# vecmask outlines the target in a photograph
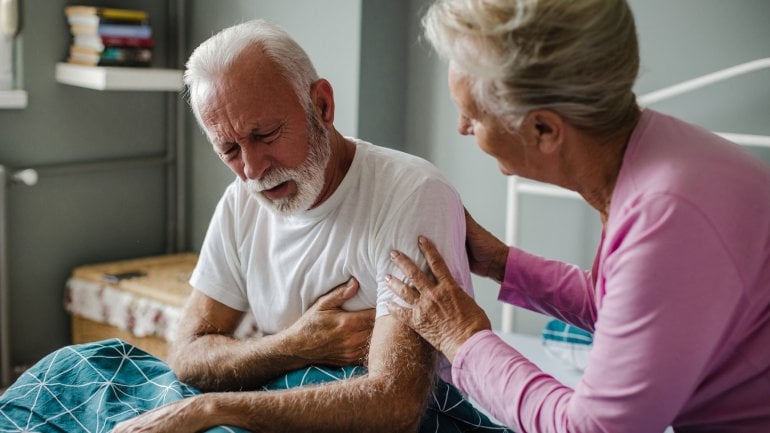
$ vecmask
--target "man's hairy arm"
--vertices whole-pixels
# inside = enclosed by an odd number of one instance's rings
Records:
[[[418,335],[391,316],[384,316],[376,319],[369,356],[369,373],[361,377],[319,385],[272,392],[229,392],[204,394],[167,405],[121,424],[114,431],[119,433],[132,432],[164,432],[197,431],[218,425],[230,425],[261,432],[291,432],[295,431],[338,432],[362,431],[371,432],[416,432],[435,376],[435,359],[433,350]]]
[[[274,335],[244,340],[235,339],[233,335],[244,314],[216,301],[197,290],[193,291],[183,311],[176,340],[172,345],[169,362],[180,379],[205,391],[232,391],[253,389],[284,373],[304,367],[313,363],[338,366],[363,363],[368,347],[368,342],[373,324],[374,311],[345,312],[339,307],[357,292],[358,284],[353,278],[350,284],[340,285],[321,298],[290,328]]]

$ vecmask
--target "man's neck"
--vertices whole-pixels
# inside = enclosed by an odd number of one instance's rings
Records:
[[[311,208],[315,208],[332,196],[345,177],[351,165],[355,155],[356,147],[355,143],[343,137],[336,129],[332,129],[330,142],[331,152],[329,162],[326,168],[324,181],[325,185],[318,197],[318,199]]]

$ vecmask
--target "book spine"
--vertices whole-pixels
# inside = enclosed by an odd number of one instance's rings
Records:
[[[98,34],[103,37],[141,38],[150,38],[152,35],[151,27],[148,25],[131,25],[109,24],[100,24],[98,27]]]
[[[123,37],[101,36],[102,44],[106,47],[126,47],[149,48],[154,48],[154,39],[149,38]]]
[[[107,48],[101,53],[100,59],[103,61],[111,61],[118,62],[125,61],[150,63],[152,59],[152,51],[148,49],[136,48],[124,48],[113,47]]]
[[[95,16],[83,15],[75,15],[67,17],[68,24],[71,26],[81,25],[82,26],[97,26],[101,24],[137,25],[150,25],[149,20],[138,20],[114,19]]]
[[[142,21],[149,19],[148,11],[113,8],[107,8],[87,6],[65,6],[64,11],[66,16],[92,16],[103,17],[107,19],[123,20]]]
[[[153,38],[111,37],[113,36],[85,35],[76,35],[73,41],[75,45],[86,47],[100,51],[108,47],[123,47],[146,48],[153,48],[155,44]]]
[[[73,46],[70,49],[69,62],[97,66],[150,66],[152,59],[152,52],[150,49],[138,48],[116,48],[118,47],[106,48],[103,52],[98,52]]]
[[[117,9],[111,8],[104,8],[101,12],[100,16],[106,19],[121,20],[128,20],[145,21],[149,19],[148,13],[144,11],[132,10]]]

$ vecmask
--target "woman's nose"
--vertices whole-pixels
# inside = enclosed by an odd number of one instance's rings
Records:
[[[458,122],[458,133],[461,135],[473,135],[473,130],[472,125],[468,118],[462,115],[460,115]]]

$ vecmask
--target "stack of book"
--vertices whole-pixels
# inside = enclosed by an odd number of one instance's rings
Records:
[[[69,50],[68,62],[78,64],[94,66],[150,66],[152,61],[152,54],[154,45],[148,12],[141,10],[135,10],[75,5],[65,6],[64,11],[69,24],[72,37],[72,43]]]

